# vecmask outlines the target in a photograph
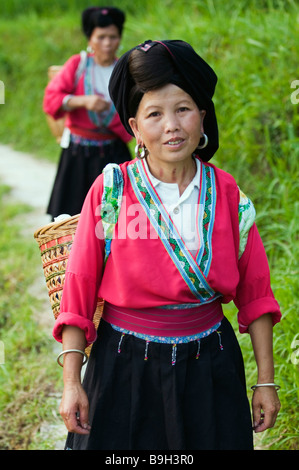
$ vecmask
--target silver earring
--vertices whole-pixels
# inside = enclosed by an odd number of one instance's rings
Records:
[[[145,157],[146,153],[146,148],[141,144],[137,144],[135,147],[135,154],[136,158],[141,159],[143,159]]]
[[[203,134],[204,141],[203,145],[199,145],[198,144],[197,149],[204,149],[208,144],[208,138],[206,134]]]

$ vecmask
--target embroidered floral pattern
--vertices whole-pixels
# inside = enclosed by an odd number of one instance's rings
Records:
[[[123,177],[122,172],[118,165],[112,163],[105,166],[103,173],[104,189],[103,191],[101,209],[101,216],[103,228],[105,236],[105,263],[111,251],[111,243],[113,236],[115,226],[118,219],[123,193]]]
[[[240,194],[239,209],[239,231],[240,235],[239,250],[239,258],[241,257],[245,250],[247,242],[248,236],[249,231],[253,224],[255,220],[256,212],[253,204],[251,200],[239,189]]]

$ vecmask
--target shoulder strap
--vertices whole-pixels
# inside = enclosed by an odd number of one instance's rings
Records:
[[[114,229],[117,222],[121,206],[123,191],[123,174],[118,164],[110,163],[104,168],[103,173],[104,188],[103,192],[101,208],[101,216],[105,239],[105,264],[111,251],[111,244],[114,232]]]
[[[83,72],[86,65],[87,59],[87,52],[83,50],[80,53],[80,61],[76,71],[75,78],[75,83],[74,81],[75,89],[81,76]]]
[[[239,249],[239,260],[244,252],[246,247],[248,236],[249,231],[253,224],[255,220],[256,212],[254,206],[252,202],[239,188],[240,195],[239,208],[239,232],[240,236]]]

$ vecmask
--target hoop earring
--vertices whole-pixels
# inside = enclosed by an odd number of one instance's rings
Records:
[[[145,157],[146,153],[146,148],[141,144],[137,144],[135,147],[135,154],[136,158],[141,159],[143,159]]]
[[[198,144],[197,149],[204,149],[208,144],[208,138],[206,134],[203,134],[204,141],[203,145],[199,145]]]

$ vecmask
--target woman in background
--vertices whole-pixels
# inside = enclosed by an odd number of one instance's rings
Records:
[[[108,7],[90,7],[82,12],[82,30],[88,39],[88,54],[75,54],[65,64],[62,69],[46,88],[44,99],[44,111],[56,120],[67,114],[65,128],[61,143],[63,149],[60,158],[58,169],[47,212],[54,218],[63,213],[74,215],[80,213],[84,199],[91,185],[109,162],[121,163],[132,158],[126,144],[131,138],[122,125],[108,92],[108,83],[116,61],[116,54],[121,40],[125,16],[120,9]]]

